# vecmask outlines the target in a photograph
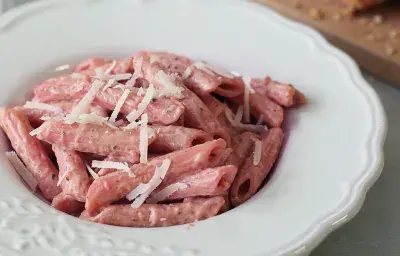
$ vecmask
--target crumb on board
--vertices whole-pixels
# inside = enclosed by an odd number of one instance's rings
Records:
[[[391,46],[387,46],[386,49],[386,51],[387,55],[392,56],[396,54],[397,52],[396,48],[395,48]]]
[[[339,13],[335,12],[332,16],[332,19],[336,21],[342,20],[342,15]]]
[[[370,34],[366,36],[366,40],[369,41],[376,41],[376,39],[375,35],[371,34]]]
[[[311,8],[309,11],[309,16],[314,20],[320,20],[324,18],[324,13],[320,10],[316,8]]]
[[[375,15],[373,18],[373,22],[378,25],[383,23],[383,16],[381,15]]]
[[[389,32],[389,37],[392,39],[396,39],[399,33],[397,30],[394,29]]]

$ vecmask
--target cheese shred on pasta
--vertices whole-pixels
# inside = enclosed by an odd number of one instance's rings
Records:
[[[257,165],[259,164],[261,160],[262,148],[262,141],[258,139],[252,138],[253,142],[254,140],[255,146],[253,158],[253,165]]]
[[[80,114],[84,113],[90,105],[94,99],[97,93],[104,84],[102,81],[96,80],[95,81],[92,85],[92,86],[87,93],[81,100],[78,104],[71,112],[71,113],[66,116],[66,123],[69,124],[75,123]]]
[[[45,110],[58,113],[63,113],[63,111],[60,107],[44,103],[37,102],[27,101],[24,105],[23,107],[27,109],[38,109]]]
[[[166,187],[152,196],[146,201],[149,203],[157,203],[166,199],[177,191],[182,190],[188,187],[188,185],[184,183],[174,183],[176,184],[172,184]]]
[[[11,164],[17,172],[30,188],[34,191],[36,190],[38,184],[35,178],[34,177],[25,166],[18,156],[15,152],[16,151],[9,151],[11,152],[6,152],[5,154]]]
[[[99,177],[99,175],[87,164],[85,164],[87,169],[89,173],[94,179],[98,179]]]
[[[149,137],[148,130],[148,118],[147,114],[143,114],[141,119],[142,123],[140,125],[140,140],[139,145],[140,159],[140,163],[147,163],[148,153],[148,141]]]
[[[116,105],[109,119],[109,120],[111,123],[115,123],[117,117],[120,111],[128,96],[129,96],[130,90],[126,89],[121,96]]]
[[[132,208],[139,208],[145,201],[154,190],[159,186],[166,175],[171,163],[171,160],[167,159],[165,159],[161,165],[162,166],[155,166],[155,170],[153,176],[147,184],[140,184],[125,197],[129,200],[135,200],[131,203]]]
[[[141,116],[147,107],[149,105],[155,94],[155,90],[153,85],[151,84],[150,84],[148,89],[147,89],[146,93],[141,102],[136,110],[134,110],[127,115],[126,118],[128,120],[131,122],[133,122]]]

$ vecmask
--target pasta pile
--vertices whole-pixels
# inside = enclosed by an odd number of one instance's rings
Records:
[[[0,109],[0,125],[8,137],[14,150],[6,154],[14,168],[33,190],[39,189],[45,199],[49,200],[54,208],[90,221],[112,225],[135,227],[158,227],[184,224],[209,218],[242,204],[257,192],[273,166],[279,154],[284,136],[281,126],[284,120],[284,109],[303,103],[305,99],[293,86],[277,82],[268,77],[261,79],[254,79],[235,73],[231,73],[203,62],[166,52],[141,51],[132,57],[120,60],[88,59],[76,66],[73,73],[45,81],[34,88],[34,97],[21,106]]]

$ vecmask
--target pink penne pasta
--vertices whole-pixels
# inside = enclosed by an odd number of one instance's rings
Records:
[[[134,159],[138,159],[139,145],[139,130],[132,130],[126,131],[118,129],[114,129],[107,126],[103,126],[92,124],[67,124],[61,121],[55,121],[51,120],[45,122],[43,125],[44,129],[36,137],[51,144],[55,144],[73,150],[83,152],[92,153],[104,156],[112,155],[114,158],[124,162],[134,162]],[[155,139],[153,138],[149,138],[149,145]]]
[[[249,132],[245,132],[233,138],[232,143],[233,152],[232,153],[229,157],[226,162],[227,165],[232,164],[238,167],[239,168],[241,167],[253,148],[254,148],[254,139],[258,139],[260,137],[259,136],[253,133]]]
[[[149,151],[153,153],[167,153],[192,147],[193,146],[207,142],[212,140],[212,137],[207,133],[203,131],[195,129],[188,128],[181,126],[152,126],[156,135],[156,138],[149,148]]]
[[[198,95],[206,95],[216,90],[220,87],[224,87],[225,84],[235,84],[240,83],[240,78],[237,78],[229,74],[225,75],[217,73],[213,67],[203,62],[195,62],[185,57],[167,52],[154,52],[140,51],[135,57],[136,60],[142,58],[145,66],[147,62],[151,64],[155,63],[158,64],[167,74],[177,74],[183,78],[185,86],[186,86]],[[231,97],[235,97],[242,93],[242,90],[235,93],[231,90],[230,93]]]
[[[172,99],[161,98],[157,99],[154,99],[147,107],[144,113],[148,114],[149,122],[152,123],[167,125],[176,122],[182,115],[185,109],[183,105],[179,101]],[[110,88],[105,91],[99,91],[96,96],[94,102],[99,105],[110,110],[113,110],[123,92],[124,91],[120,89]],[[137,96],[138,90],[139,89],[133,88],[121,108],[120,112],[123,114],[128,114],[133,110],[137,109],[143,98],[143,96]]]
[[[89,76],[82,74],[77,78],[72,75],[62,76],[63,77],[49,79],[34,88],[34,99],[37,101],[44,102],[67,101],[79,99],[83,97],[86,93],[91,84],[91,80]]]
[[[44,121],[40,118],[44,116],[53,117],[60,114],[60,113],[42,109],[35,109],[23,108],[24,113],[26,114],[32,126],[37,127],[41,125]],[[50,104],[59,107],[63,110],[63,114],[69,114],[72,110],[78,103],[80,101],[61,101],[59,102],[52,102],[47,104]],[[90,105],[90,106],[85,113],[89,114],[93,114],[104,117],[108,116],[107,110],[99,106],[95,105]]]
[[[202,130],[209,133],[215,138],[224,138],[230,144],[230,138],[229,136],[220,125],[218,121],[213,114],[196,94],[184,86],[182,80],[178,77],[175,76],[174,78],[170,77],[168,78],[174,80],[176,86],[180,89],[182,94],[181,101],[185,108],[184,117],[184,122],[185,126]],[[139,61],[135,61],[134,64],[135,69],[141,69],[144,77],[146,79],[156,87],[161,90],[165,89],[165,85],[157,79],[157,74],[165,68],[157,62],[151,62],[150,57],[146,58],[142,57],[143,61],[138,64]]]
[[[251,79],[251,86],[257,93],[261,95],[269,98],[277,103],[282,106],[289,107],[293,106],[296,103],[295,100],[296,91],[294,87],[288,84],[283,84],[273,80],[269,76],[264,79]]]
[[[79,212],[83,210],[84,210],[84,203],[77,201],[73,196],[69,195],[66,194],[62,192],[53,198],[51,205],[51,206],[60,211],[70,214]]]
[[[99,67],[103,67],[104,71],[109,70],[110,74],[133,73],[133,65],[132,58],[130,58],[119,60],[115,60],[115,65],[113,65],[114,60],[110,60],[98,58],[92,58],[84,61],[78,64],[75,69],[75,72],[80,73],[84,73],[93,76],[95,75],[95,69]]]
[[[230,193],[231,193],[231,201],[234,206],[238,206],[247,200],[256,193],[277,159],[283,140],[283,132],[281,128],[272,128],[263,136],[262,141],[261,160],[258,165],[254,165],[254,157],[251,153],[247,158],[244,164],[240,169],[232,185]]]
[[[99,209],[113,202],[123,198],[136,187],[141,183],[147,183],[154,174],[155,166],[160,164],[166,159],[171,159],[171,164],[165,177],[163,182],[169,182],[169,180],[174,180],[178,177],[187,174],[213,166],[218,162],[221,154],[226,147],[226,142],[221,139],[194,146],[190,148],[174,152],[158,157],[152,159],[147,165],[143,164],[133,165],[130,170],[136,175],[131,175],[127,172],[115,172],[99,178],[95,180],[89,188],[85,207],[89,214],[93,214]]]
[[[250,106],[250,110],[253,116],[257,118],[262,115],[265,122],[271,127],[279,127],[282,125],[284,118],[284,111],[282,107],[271,100],[267,97],[263,97],[255,93],[249,95]],[[243,103],[243,96],[238,96],[240,97],[232,98],[232,101],[239,103]]]
[[[29,134],[33,130],[26,116],[22,110],[1,108],[0,111],[0,125],[10,140],[12,146],[16,152],[38,183],[38,186],[46,199],[51,200],[62,191],[58,186],[57,188],[58,176],[58,171],[49,158],[39,140]]]
[[[195,173],[184,176],[178,177],[174,180],[167,182],[163,182],[155,192],[153,192],[153,196],[157,197],[157,193],[161,191],[172,184],[181,183],[187,185],[187,187],[178,190],[172,194],[165,198],[155,198],[159,201],[171,200],[180,199],[188,197],[203,196],[210,196],[221,195],[227,192],[233,181],[236,175],[237,167],[232,165],[228,165],[224,166],[206,169]]]
[[[185,125],[189,127],[199,129],[209,133],[215,139],[219,138],[223,138],[229,145],[230,141],[230,137],[229,134],[227,134],[225,129],[221,125],[216,117],[214,116],[212,111],[192,92],[188,89],[184,89],[183,93],[185,97],[182,100],[183,105],[185,106],[184,119]]]
[[[64,194],[73,196],[76,200],[81,202],[85,202],[87,193],[90,183],[89,177],[87,172],[86,167],[82,159],[78,153],[72,150],[66,149],[58,145],[53,144],[53,150],[56,156],[57,161],[59,168],[59,178],[63,192]]]
[[[110,168],[103,168],[99,170],[97,174],[100,176],[104,176],[111,173],[117,171],[121,171],[116,169]],[[115,158],[111,155],[109,156],[102,161],[105,161],[118,162],[118,159]],[[139,158],[136,159],[133,159],[135,160],[127,164],[130,168],[133,164],[139,163]]]
[[[104,66],[106,63],[110,63],[112,61],[101,58],[91,58],[86,60],[85,60],[80,63],[76,66],[74,71],[78,73],[79,73],[90,70],[94,70],[95,68]]]
[[[216,215],[224,204],[224,198],[218,195],[217,197],[198,199],[192,202],[178,203],[166,205],[152,204],[145,204],[137,209],[133,208],[129,205],[116,205],[108,206],[97,215],[91,218],[84,212],[82,218],[95,222],[111,225],[129,227],[162,227],[185,224],[206,219]]]
[[[225,104],[221,102],[213,96],[209,94],[205,95],[203,95],[200,97],[203,102],[211,111],[214,115],[214,116],[218,118],[220,115],[224,113],[225,109]]]

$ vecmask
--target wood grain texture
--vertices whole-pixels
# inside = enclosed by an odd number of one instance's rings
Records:
[[[345,51],[355,59],[361,67],[399,86],[400,86],[400,7],[399,2],[389,2],[356,14],[352,14],[348,8],[343,5],[341,1],[333,0],[305,0],[301,1],[295,0],[252,0],[255,2],[266,5],[284,15],[295,20],[311,26],[319,30],[333,44]]]

